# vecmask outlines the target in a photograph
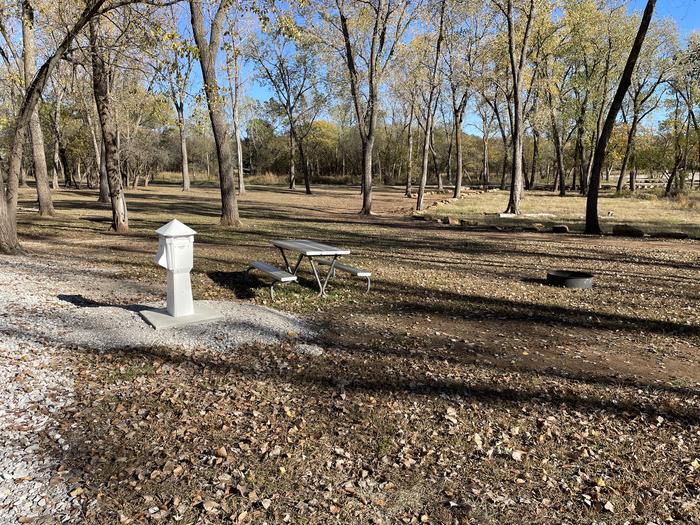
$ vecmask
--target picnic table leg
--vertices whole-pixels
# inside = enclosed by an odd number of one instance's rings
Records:
[[[312,268],[313,273],[319,288],[319,297],[325,296],[325,288],[324,284],[321,280],[318,270],[312,256],[309,256],[308,258]]]
[[[290,272],[294,275],[297,275],[297,272],[300,265],[304,257],[304,255],[302,254],[300,254],[294,267],[293,271]]]
[[[287,272],[292,273],[292,271],[289,263],[285,253],[283,249],[279,247],[278,248],[283,258],[287,271]]]
[[[319,273],[315,263],[312,257],[308,257],[315,277],[319,288],[319,296],[325,297],[327,295],[326,292],[327,285],[329,281],[335,270],[335,266],[338,258],[337,254],[333,259],[328,271],[325,277],[322,281]]]
[[[331,277],[335,277],[335,266],[338,258],[337,254],[336,256],[334,256],[323,284],[324,295],[325,295],[325,291],[328,283]]]

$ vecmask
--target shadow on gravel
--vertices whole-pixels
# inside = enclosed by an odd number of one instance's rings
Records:
[[[119,308],[136,313],[154,308],[143,305],[135,305],[113,304],[100,302],[87,298],[82,295],[58,294],[57,298],[62,301],[67,302],[77,307],[84,308],[89,308],[108,307]]]

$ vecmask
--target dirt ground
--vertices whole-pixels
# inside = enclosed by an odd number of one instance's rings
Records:
[[[277,238],[307,238],[351,248],[350,262],[373,272],[373,291],[365,294],[363,283],[338,275],[325,299],[316,298],[308,271],[298,285],[280,286],[274,308],[303,315],[317,328],[322,356],[295,353],[293,333],[284,345],[222,353],[194,352],[183,356],[167,348],[129,349],[104,355],[81,347],[66,362],[80,386],[81,408],[64,416],[65,432],[81,451],[60,459],[84,491],[85,523],[143,523],[153,520],[184,523],[627,523],[700,522],[700,244],[693,240],[656,240],[508,231],[444,225],[410,218],[412,203],[394,188],[375,191],[375,217],[359,216],[360,198],[356,188],[318,188],[312,197],[276,188],[253,187],[241,200],[242,229],[225,231],[217,226],[217,190],[198,188],[186,195],[173,187],[153,187],[128,193],[131,235],[108,234],[110,212],[88,191],[62,191],[56,196],[57,218],[41,219],[32,214],[31,192],[24,193],[19,223],[23,245],[37,257],[63,256],[119,269],[115,287],[81,291],[87,300],[133,303],[163,299],[164,274],[152,261],[157,242],[153,231],[173,217],[198,230],[193,277],[195,298],[271,303],[263,281],[243,279],[250,260],[280,261],[268,241]],[[594,272],[594,290],[566,290],[546,286],[542,280],[552,267]]]

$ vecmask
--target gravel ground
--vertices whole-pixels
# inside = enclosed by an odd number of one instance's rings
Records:
[[[61,259],[49,262],[27,257],[1,257],[0,288],[0,523],[79,522],[81,510],[71,493],[73,489],[57,461],[40,446],[40,436],[46,434],[65,450],[67,446],[58,432],[52,414],[69,409],[74,401],[70,357],[77,350],[105,351],[163,346],[183,350],[204,349],[227,351],[243,345],[258,343],[270,344],[293,335],[303,338],[313,335],[301,320],[265,307],[221,301],[205,301],[207,305],[221,309],[225,318],[216,322],[160,331],[151,330],[127,301],[139,292],[137,285],[116,280],[114,271],[78,265],[73,261]]]

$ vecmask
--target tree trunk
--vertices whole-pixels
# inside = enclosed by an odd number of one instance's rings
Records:
[[[29,123],[36,188],[38,198],[39,212],[40,216],[51,216],[55,214],[52,202],[45,151],[44,139],[39,116],[39,103],[34,108]],[[22,0],[22,18],[23,50],[25,85],[28,90],[36,72],[36,58],[34,28],[34,10],[29,0]]]
[[[456,168],[455,185],[453,195],[454,198],[459,198],[461,194],[463,175],[463,162],[462,139],[462,124],[464,112],[458,110],[455,121],[455,140]]]
[[[59,178],[58,174],[60,167],[60,162],[59,145],[58,138],[56,138],[54,145],[53,159],[52,174],[52,190],[59,190]]]
[[[630,172],[630,182],[629,180],[630,186],[630,190],[633,194],[636,190],[636,176],[637,172],[636,165]]]
[[[183,105],[178,103],[176,108],[178,121],[178,126],[180,138],[181,164],[182,182],[182,191],[190,191],[190,185],[189,165],[187,145],[185,126],[186,124],[184,114],[184,109]]]
[[[371,208],[372,204],[372,163],[374,140],[374,132],[371,136],[365,137],[362,141],[362,160],[363,164],[362,183],[362,188],[363,204],[361,214],[368,215],[372,214]]]
[[[289,170],[289,189],[293,191],[296,187],[295,174],[295,157],[296,151],[295,140],[294,135],[290,128],[289,137],[289,155],[290,159]]]
[[[238,180],[239,194],[245,194],[246,190],[244,176],[242,143],[241,139],[239,118],[237,110],[234,120],[234,131],[236,142],[237,157],[238,173]]]
[[[27,182],[26,169],[23,162],[22,163],[20,168],[19,177],[19,185],[24,188],[27,188],[28,186]]]
[[[433,168],[437,182],[437,191],[441,194],[444,190],[442,175],[438,162],[436,152],[434,146],[434,128],[431,134],[430,147],[430,151],[431,157],[433,164]]]
[[[501,177],[499,186],[500,190],[506,190],[506,180],[508,161],[508,150],[507,145],[505,141],[503,141],[504,153],[503,161],[502,162]]]
[[[539,141],[540,135],[537,130],[533,129],[533,150],[531,172],[530,181],[528,185],[530,190],[534,190],[536,185],[536,175],[538,167],[539,159]]]
[[[413,162],[413,127],[412,123],[413,119],[413,106],[411,106],[411,110],[409,119],[408,130],[408,145],[407,172],[406,179],[405,196],[409,198],[413,198],[412,191],[412,184]]]
[[[93,75],[93,89],[102,131],[102,138],[104,146],[104,155],[113,217],[112,228],[119,233],[128,232],[128,216],[125,196],[123,190],[122,181],[117,161],[117,133],[115,120],[112,111],[112,101],[110,100],[109,85],[110,74],[107,69],[100,47],[99,38],[99,21],[93,18],[90,22],[90,45]]]
[[[529,35],[532,21],[534,17],[534,0],[530,0],[529,12],[526,16],[526,25],[522,41],[522,46],[519,59],[516,55],[515,39],[516,35],[514,24],[512,8],[512,0],[507,1],[507,15],[510,65],[513,84],[513,89],[512,168],[510,195],[506,213],[521,214],[520,205],[522,199],[524,182],[523,169],[523,115],[524,111],[522,97],[522,81]]]
[[[551,95],[549,97],[550,112],[550,116],[553,138],[556,159],[555,190],[557,185],[556,181],[558,180],[559,190],[559,196],[566,196],[565,166],[564,165],[563,148],[561,136],[554,112]]]
[[[585,233],[600,235],[602,231],[600,226],[598,214],[598,201],[600,185],[600,178],[606,155],[607,146],[620,108],[630,85],[635,66],[654,12],[656,0],[647,0],[647,2],[636,37],[631,50],[610,109],[594,152],[590,186],[587,200]]]
[[[484,134],[482,138],[482,154],[483,158],[482,175],[482,180],[484,189],[487,189],[490,184],[490,174],[489,143],[488,136]]]
[[[52,189],[57,190],[60,188],[59,183],[59,172],[63,172],[63,168],[61,164],[60,153],[61,138],[62,134],[61,129],[61,106],[63,95],[63,91],[60,91],[56,99],[53,110],[53,119],[55,140],[54,141],[54,149],[52,161]]]
[[[310,168],[307,161],[305,151],[303,145],[303,140],[297,138],[298,150],[299,150],[300,160],[304,177],[305,193],[309,195],[313,193],[312,192],[310,186]],[[296,134],[296,130],[294,133]]]
[[[202,2],[195,0],[189,1],[193,33],[199,53],[199,59],[212,129],[216,145],[219,173],[221,201],[221,212],[220,225],[225,226],[237,226],[241,224],[236,196],[231,144],[228,136],[225,112],[221,94],[218,87],[216,64],[216,56],[218,52],[222,34],[225,11],[229,6],[229,2],[221,2],[211,24],[210,40],[208,42],[204,28],[204,16],[202,12]]]
[[[107,203],[111,202],[110,193],[110,189],[107,170],[105,142],[103,138],[100,142],[100,146],[99,175],[99,193],[98,202],[103,203]]]
[[[637,121],[636,116],[634,116],[628,134],[625,152],[623,156],[619,177],[617,183],[616,189],[616,193],[621,193],[625,175],[627,166],[630,156],[633,145],[636,129]]]

